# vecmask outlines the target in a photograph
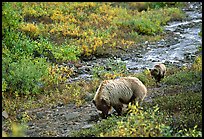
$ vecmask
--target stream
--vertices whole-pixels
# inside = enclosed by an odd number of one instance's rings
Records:
[[[174,65],[179,67],[188,65],[192,63],[197,51],[198,51],[198,46],[202,46],[202,38],[197,34],[200,32],[202,25],[202,3],[196,2],[193,3],[189,2],[187,7],[182,9],[186,14],[186,18],[182,21],[178,21],[170,22],[164,27],[164,31],[167,37],[157,42],[151,42],[151,43],[147,41],[139,45],[144,46],[133,50],[123,55],[116,58],[98,58],[93,60],[87,61],[81,61],[82,67],[78,68],[75,67],[75,71],[77,72],[76,76],[71,78],[66,81],[70,82],[82,79],[91,80],[93,75],[92,69],[99,65],[107,65],[111,59],[112,63],[124,62],[126,65],[127,71],[133,73],[141,72],[143,70],[147,68],[151,68],[157,63],[163,63],[167,65]]]

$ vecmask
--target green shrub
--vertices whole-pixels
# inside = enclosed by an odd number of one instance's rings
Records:
[[[33,60],[27,57],[22,57],[19,61],[15,62],[7,63],[5,64],[9,64],[9,67],[7,72],[4,71],[3,78],[6,81],[7,85],[7,89],[14,93],[14,92],[22,94],[30,94],[30,93],[34,94],[39,93],[41,86],[45,85],[41,80],[42,77],[48,75],[47,64],[45,60],[46,59],[40,58]]]
[[[169,121],[166,121],[169,126],[170,124],[173,128],[175,133],[177,130],[181,130],[185,128],[192,128],[196,125],[198,125],[200,129],[202,126],[202,95],[201,93],[189,92],[181,93],[181,92],[178,94],[170,95],[159,97],[155,99],[154,100],[153,105],[159,104],[160,108],[160,110],[167,114],[168,116],[173,118],[174,119],[169,119]]]
[[[197,125],[192,128],[194,129],[190,128],[188,130],[186,129],[180,130],[177,134],[176,132],[176,136],[181,137],[202,137],[202,132],[201,131],[197,129]]]
[[[156,9],[168,7],[180,7],[184,6],[184,3],[182,2],[149,2],[149,7],[152,9]]]
[[[5,33],[6,34],[8,31],[12,31],[16,29],[17,27],[18,29],[19,24],[22,20],[22,17],[18,9],[17,11],[16,8],[17,7],[21,8],[20,7],[22,3],[15,3],[13,6],[13,3],[7,2],[3,2],[2,5],[2,33],[3,37]]]
[[[155,9],[157,9],[169,6],[177,4],[177,2],[150,2],[150,5],[149,3],[150,8]]]
[[[135,74],[136,77],[142,81],[144,85],[149,86],[156,84],[155,83],[155,82],[152,78],[150,74],[150,71],[146,69],[144,71],[139,73]]]
[[[200,55],[196,57],[194,62],[191,68],[193,68],[191,69],[199,72],[202,72],[202,55]],[[202,47],[201,45],[201,48],[198,50],[201,51]],[[199,79],[201,79],[200,77]]]
[[[34,49],[35,51],[35,47],[36,43],[30,40],[29,37],[25,36],[26,35],[19,32],[12,31],[10,32],[6,32],[9,34],[6,34],[4,39],[2,41],[2,47],[6,50],[7,48],[10,52],[9,53],[10,56],[8,57],[12,58],[13,61],[18,61],[19,58],[26,55],[28,56],[32,56],[33,54]]]
[[[65,61],[69,60],[74,61],[78,60],[78,59],[80,55],[81,51],[79,48],[79,47],[72,45],[67,44],[63,44],[59,49],[59,47],[57,48],[53,48],[53,50],[52,50],[54,55],[56,59],[61,61]]]
[[[167,21],[177,21],[178,19],[178,21],[182,19],[186,16],[185,13],[182,12],[181,9],[177,8],[169,8],[165,10],[164,9],[164,13],[168,13],[166,14],[167,18],[169,15],[170,19],[170,20]]]
[[[180,9],[176,8],[166,8],[164,9],[152,10],[144,12],[143,12],[140,14],[138,14],[130,18],[124,17],[122,17],[114,21],[119,28],[119,29],[123,29],[126,33],[127,31],[131,32],[133,31],[140,35],[154,35],[161,34],[163,31],[163,25],[166,25],[167,22],[171,20],[179,20],[183,18],[184,16],[184,14]]]
[[[113,115],[99,122],[92,127],[88,129],[81,129],[83,130],[72,132],[72,136],[94,137],[93,136],[107,137],[111,136],[118,137],[172,137],[174,136],[179,137],[183,136],[194,137],[202,136],[201,133],[200,129],[197,128],[196,123],[193,123],[192,127],[187,127],[177,128],[181,123],[171,123],[174,119],[174,118],[166,114],[166,111],[162,104],[161,108],[156,104],[151,105],[151,109],[150,107],[140,107],[137,102],[136,105],[129,105],[129,111],[127,115],[125,116],[117,116]],[[185,118],[183,117],[184,118],[178,119],[183,123],[186,122]],[[164,102],[170,103],[170,101],[161,100]],[[182,116],[187,114],[188,113],[183,113]],[[197,109],[198,111],[201,109]],[[201,119],[201,117],[198,118]],[[200,123],[202,123],[201,120]]]
[[[130,110],[130,114],[126,116],[126,118],[121,119],[117,122],[116,126],[107,132],[106,133],[104,132],[99,135],[102,136],[107,136],[132,137],[152,137],[165,136],[169,136],[171,133],[170,127],[165,125],[162,123],[161,122],[159,116],[160,118],[159,108],[158,106],[154,106],[153,109],[149,109],[145,111],[144,111],[141,106],[140,108],[137,103],[136,105],[129,105]]]
[[[99,78],[106,79],[116,79],[114,78],[125,76],[123,75],[128,73],[126,69],[126,64],[122,61],[116,61],[111,59],[110,58],[107,62],[106,66],[96,65],[93,69],[93,74],[94,76],[92,77],[96,78],[101,77]]]
[[[76,132],[73,132],[72,136],[99,136],[106,137],[110,136],[125,137],[146,137],[153,136],[151,137],[158,136],[171,136],[172,129],[168,126],[164,125],[161,120],[162,114],[159,110],[158,106],[154,106],[153,109],[151,108],[145,110],[141,107],[139,107],[137,102],[137,104],[135,105],[129,105],[129,113],[125,116],[116,116],[114,115],[105,119],[104,119],[99,123],[98,123],[89,129],[84,129],[80,131]]]
[[[13,122],[12,121],[11,130],[11,134],[7,134],[6,132],[2,130],[2,137],[26,137],[25,131],[26,131],[27,126],[24,124],[20,124]]]
[[[73,84],[69,86],[70,85],[66,85],[66,88],[62,91],[63,93],[66,92],[67,96],[65,97],[68,97],[70,101],[70,102],[74,102],[76,106],[80,106],[84,103],[85,99],[84,101],[85,93],[87,92],[85,92],[83,87],[81,85],[80,87],[80,82],[77,82]]]
[[[163,8],[163,7],[167,6],[166,2],[152,2],[149,4],[150,8],[155,9]]]
[[[201,38],[202,36],[202,26],[201,29],[199,33],[198,34]]]
[[[6,91],[7,85],[7,84],[4,78],[2,80],[2,92]]]
[[[185,86],[194,85],[199,81],[201,81],[201,72],[197,71],[180,71],[176,74],[170,75],[168,77],[164,78],[164,83],[170,85],[181,85]]]
[[[146,18],[141,18],[137,19],[134,19],[126,21],[119,22],[117,23],[118,25],[119,26],[123,28],[131,28],[131,31],[132,29],[135,33],[136,32],[141,35],[154,35],[158,33],[162,32],[162,30],[161,26],[159,26],[150,20]]]

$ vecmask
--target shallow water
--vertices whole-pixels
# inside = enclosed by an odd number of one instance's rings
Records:
[[[124,61],[126,62],[127,69],[132,72],[138,72],[146,68],[152,68],[154,64],[159,63],[174,64],[180,66],[187,64],[192,62],[191,59],[186,59],[190,57],[194,57],[197,50],[198,46],[202,45],[201,37],[197,34],[200,32],[202,24],[202,15],[198,9],[197,13],[196,11],[190,11],[186,12],[187,16],[188,17],[186,21],[182,21],[172,22],[163,28],[167,32],[172,32],[175,37],[172,39],[176,40],[172,43],[168,44],[168,39],[165,40],[163,39],[156,44],[148,45],[145,51],[142,51],[141,57],[136,60],[132,60],[132,59]],[[194,5],[190,7],[197,6],[195,5]]]
[[[126,67],[128,71],[133,73],[140,72],[147,68],[151,68],[157,63],[163,63],[167,65],[175,65],[179,67],[193,63],[193,58],[198,50],[197,48],[202,45],[202,38],[197,34],[200,32],[202,25],[202,3],[191,2],[193,3],[189,3],[189,7],[182,9],[186,14],[186,18],[182,21],[178,21],[170,22],[164,27],[164,32],[166,32],[168,37],[161,40],[155,43],[144,42],[144,43],[140,45],[147,46],[145,47],[136,49],[126,55],[124,59],[118,58],[112,59],[114,63],[118,63],[122,61],[126,63]],[[83,63],[87,66],[92,70],[96,65],[105,65],[109,62],[110,58],[101,58],[93,60]],[[92,78],[91,73],[87,72],[82,72],[82,74],[77,75],[77,77],[72,78],[67,81],[75,81],[80,79],[84,79],[88,80]]]

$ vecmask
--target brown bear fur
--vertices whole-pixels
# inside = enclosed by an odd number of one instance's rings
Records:
[[[166,73],[166,66],[165,65],[160,63],[161,64],[156,64],[153,69],[150,70],[151,75],[156,81],[156,83],[160,82],[163,77],[164,79],[164,77]]]
[[[132,103],[136,100],[140,101],[139,102],[143,101],[143,100],[147,93],[147,89],[145,86],[138,78],[134,77],[121,77],[121,78],[113,80],[106,80],[101,83],[94,97],[93,102],[97,109],[101,111],[102,111],[102,117],[105,118],[108,116],[108,113],[111,109],[112,106],[120,116],[122,112],[123,103],[124,104],[128,104],[129,102],[133,102]]]

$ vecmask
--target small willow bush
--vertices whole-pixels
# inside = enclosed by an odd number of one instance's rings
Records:
[[[4,72],[3,75],[4,86],[4,90],[9,90],[13,93],[22,94],[28,94],[32,93],[34,94],[39,93],[42,86],[43,86],[43,82],[41,80],[42,77],[48,75],[47,65],[45,59],[41,58],[33,60],[29,60],[31,59],[24,57],[19,60],[20,61],[12,62],[10,63],[7,70],[9,72]],[[7,64],[9,63],[5,63],[3,64]],[[5,87],[6,85],[6,89]]]
[[[162,123],[159,117],[162,117],[161,113],[159,112],[159,108],[157,105],[152,108],[154,109],[149,109],[145,111],[143,111],[143,108],[138,106],[138,102],[136,105],[129,105],[129,110],[130,108],[129,114],[124,118],[118,121],[115,128],[112,130],[106,133],[101,133],[100,136],[110,136],[129,137],[151,137],[166,136],[170,136],[171,132],[171,131],[170,127]]]

